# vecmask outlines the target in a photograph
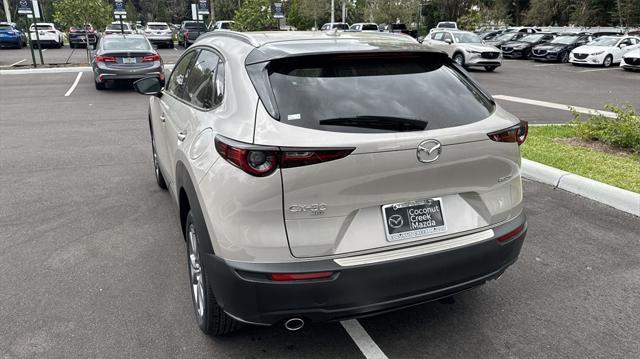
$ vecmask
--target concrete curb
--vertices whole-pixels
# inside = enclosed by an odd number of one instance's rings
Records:
[[[85,72],[91,72],[93,67],[87,66],[74,66],[72,67],[63,67],[45,68],[13,69],[8,69],[0,70],[0,76],[9,75],[22,75],[45,74],[70,73]],[[165,64],[165,70],[169,70],[173,69],[174,64]]]
[[[526,159],[522,159],[522,176],[529,179],[556,187],[567,191],[602,203],[622,211],[632,214],[636,216],[640,216],[640,194],[629,191],[596,181],[565,171]]]

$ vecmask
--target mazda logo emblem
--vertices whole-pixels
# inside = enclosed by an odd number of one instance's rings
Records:
[[[440,142],[436,140],[425,140],[418,145],[417,152],[417,157],[418,161],[424,163],[428,163],[433,162],[437,160],[441,154],[442,150],[442,146]]]
[[[403,223],[403,217],[397,214],[394,214],[388,218],[388,224],[390,228],[396,229],[402,227]]]

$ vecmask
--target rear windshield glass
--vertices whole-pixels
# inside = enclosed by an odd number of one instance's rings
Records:
[[[152,30],[167,30],[169,29],[168,25],[148,25],[148,28]]]
[[[12,31],[13,29],[14,28],[10,25],[0,25],[0,30],[5,30],[5,31],[7,30]]]
[[[439,23],[437,27],[440,28],[456,28],[456,24],[454,23]]]
[[[225,23],[221,23],[219,27],[221,29],[225,29],[230,30],[231,28],[231,23],[227,23],[229,22]]]
[[[194,22],[188,22],[184,24],[184,28],[193,29],[205,29],[205,27],[204,23]]]
[[[143,38],[132,38],[128,37],[126,38],[120,37],[115,38],[105,38],[102,45],[102,49],[107,50],[151,50],[151,47],[147,40]]]
[[[36,28],[40,30],[50,30],[54,28],[50,25],[35,25]],[[31,28],[33,29],[34,27],[32,24]]]
[[[269,68],[269,77],[281,121],[290,125],[327,131],[365,133],[418,131],[464,125],[487,118],[493,110],[493,102],[459,72],[436,58],[409,54],[401,57],[391,55],[385,56],[351,58],[324,56],[303,57],[272,63]]]
[[[367,31],[378,31],[378,26],[373,24],[366,24],[362,26],[362,30]]]
[[[129,25],[124,23],[122,27],[120,24],[110,24],[112,25],[108,25],[107,30],[129,30]]]

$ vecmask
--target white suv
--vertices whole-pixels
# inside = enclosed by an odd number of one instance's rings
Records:
[[[390,34],[301,32],[243,33],[216,31],[204,35],[179,58],[164,90],[156,77],[136,81],[136,91],[150,96],[149,115],[156,178],[160,187],[168,189],[175,203],[186,242],[192,299],[198,325],[206,334],[219,335],[232,331],[242,323],[269,325],[283,323],[288,330],[298,330],[307,322],[321,322],[369,315],[450,296],[499,277],[518,257],[527,229],[523,206],[519,145],[525,140],[528,126],[500,108],[470,77],[441,52],[432,51],[405,36]]]
[[[38,23],[30,25],[30,31],[31,41],[36,45],[38,40],[42,46],[51,46],[59,48],[64,46],[64,34],[56,28],[53,23]],[[35,33],[37,28],[37,34]]]

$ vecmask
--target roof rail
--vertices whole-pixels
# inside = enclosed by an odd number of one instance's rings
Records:
[[[233,38],[240,41],[244,42],[254,47],[260,47],[260,43],[250,36],[244,33],[234,31],[224,30],[218,30],[214,31],[211,31],[204,34],[198,38],[222,37],[226,37]]]

